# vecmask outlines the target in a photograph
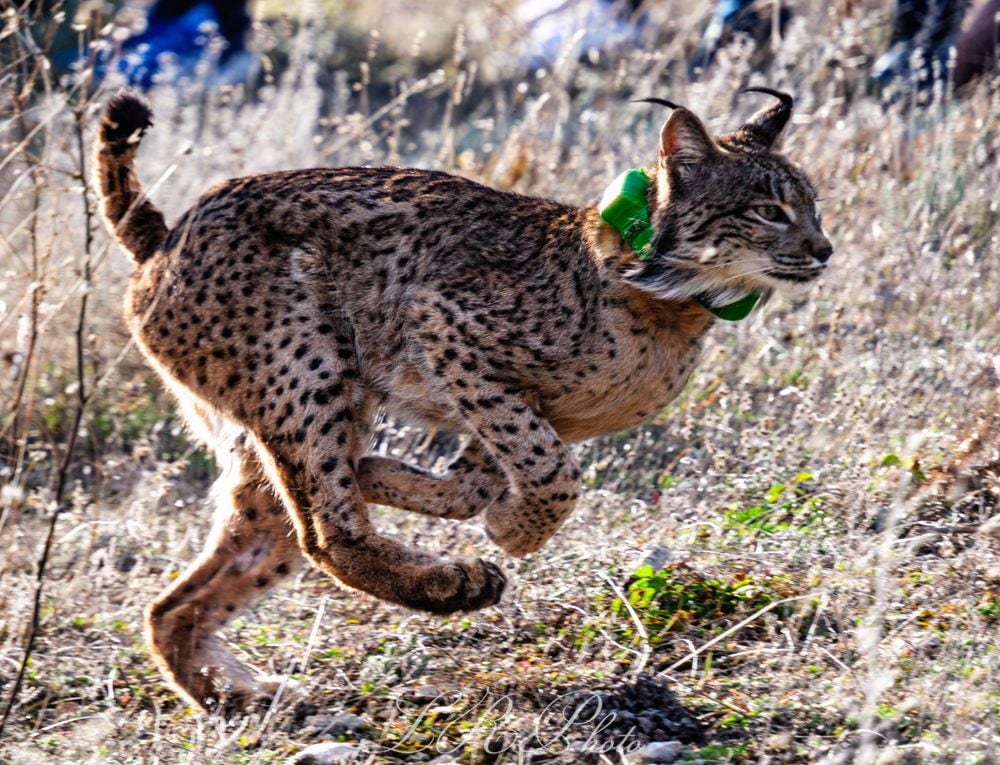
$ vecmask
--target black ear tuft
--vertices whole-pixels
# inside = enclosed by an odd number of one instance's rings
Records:
[[[784,92],[761,86],[752,86],[744,88],[741,92],[746,93],[755,92],[770,95],[780,101],[785,111],[790,113],[794,106],[794,100],[792,96]]]
[[[646,98],[631,99],[631,102],[635,103],[637,102],[650,103],[668,107],[669,108],[674,109],[685,108],[674,102],[665,99],[653,97],[648,97]]]
[[[794,100],[791,95],[765,87],[747,87],[742,92],[755,92],[767,94],[777,99],[779,103],[758,112],[747,122],[741,126],[740,130],[750,142],[769,148],[775,146],[791,115],[794,104]]]
[[[107,144],[119,144],[128,142],[131,137],[138,133],[140,137],[142,132],[152,126],[152,110],[144,99],[133,92],[128,90],[121,90],[112,97],[109,101],[100,125],[100,139]]]

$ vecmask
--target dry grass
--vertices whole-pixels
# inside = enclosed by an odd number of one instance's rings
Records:
[[[54,77],[30,51],[45,44],[45,23],[19,27],[13,15],[0,39],[0,142],[0,497],[0,676],[5,700],[25,651],[42,548],[57,509],[33,655],[0,747],[0,761],[19,763],[277,763],[314,741],[339,737],[358,744],[359,762],[430,761],[446,743],[466,762],[602,762],[597,754],[567,753],[567,738],[584,741],[595,725],[579,720],[562,739],[549,703],[570,691],[623,688],[643,669],[664,684],[702,721],[707,737],[682,756],[707,762],[989,763],[1000,759],[1000,522],[1000,234],[998,97],[986,82],[959,100],[939,88],[925,109],[884,105],[864,93],[865,60],[885,39],[884,15],[869,3],[805,7],[758,72],[749,47],[732,46],[698,84],[687,83],[682,62],[696,40],[690,25],[705,17],[671,1],[660,10],[655,41],[584,67],[569,54],[546,70],[523,75],[510,51],[521,32],[508,11],[447,9],[428,41],[460,39],[455,49],[403,47],[402,15],[338,5],[338,46],[327,23],[274,22],[258,32],[275,66],[272,80],[248,100],[236,92],[160,88],[150,94],[159,119],[140,153],[140,172],[171,218],[211,183],[240,173],[323,164],[401,163],[455,170],[491,184],[590,205],[615,172],[648,160],[662,114],[626,102],[627,95],[670,94],[723,130],[760,103],[733,95],[750,82],[792,89],[800,105],[785,147],[819,181],[827,228],[837,249],[830,272],[808,298],[777,300],[750,322],[715,328],[700,367],[680,400],[643,428],[581,447],[589,490],[580,508],[543,554],[505,563],[514,579],[504,605],[479,613],[445,620],[412,614],[341,589],[312,570],[238,620],[226,636],[254,666],[298,678],[266,717],[226,721],[189,710],[161,685],[141,646],[141,608],[197,553],[209,521],[210,460],[184,437],[170,403],[129,343],[118,309],[129,266],[84,206],[95,111],[103,96]],[[429,548],[490,551],[476,525],[457,526],[378,509],[384,527]],[[409,431],[387,427],[376,444],[432,463],[441,450]],[[327,712],[360,714],[367,728],[337,733],[295,711],[303,699]],[[667,572],[644,583],[630,577],[650,553]],[[483,753],[499,726],[509,730],[503,753]],[[331,70],[339,49],[370,59],[369,76],[354,58]],[[379,44],[350,32],[374,23],[385,25]]]

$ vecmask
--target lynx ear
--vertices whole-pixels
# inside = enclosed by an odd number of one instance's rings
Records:
[[[794,104],[793,98],[788,94],[768,88],[760,87],[748,87],[743,90],[744,93],[749,92],[762,93],[774,97],[778,103],[759,111],[747,122],[742,125],[739,131],[749,141],[770,149],[776,146],[791,115]]]
[[[715,145],[699,119],[690,111],[684,108],[676,108],[661,128],[659,153],[661,160],[669,159],[683,165],[696,164],[707,160],[717,152]]]

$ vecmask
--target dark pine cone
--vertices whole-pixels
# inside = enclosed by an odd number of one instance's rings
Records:
[[[578,719],[592,720],[591,726],[598,729],[597,738],[602,741],[633,742],[644,743],[675,740],[685,743],[699,743],[704,741],[704,733],[698,719],[682,706],[664,682],[643,673],[634,684],[619,686],[613,689],[578,690],[573,694],[567,708],[581,709]]]

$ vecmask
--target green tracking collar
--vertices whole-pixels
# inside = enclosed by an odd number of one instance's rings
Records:
[[[650,180],[643,169],[629,169],[617,177],[605,190],[598,206],[598,212],[602,219],[614,228],[642,261],[648,260],[653,254],[652,242],[655,233],[650,219],[647,197],[647,191]],[[716,317],[728,321],[738,321],[747,317],[757,304],[761,296],[761,291],[753,291],[737,301],[718,308],[714,307],[703,296],[694,296],[698,302]]]
[[[705,299],[699,296],[695,298],[700,304],[716,317],[724,320],[733,322],[743,320],[753,311],[761,297],[761,292],[755,290],[738,300],[718,308],[714,307]]]
[[[648,176],[643,169],[629,169],[618,176],[605,190],[598,207],[599,215],[618,232],[624,241],[630,245],[640,260],[647,260],[652,254],[652,242],[654,231],[650,219],[647,200]]]

